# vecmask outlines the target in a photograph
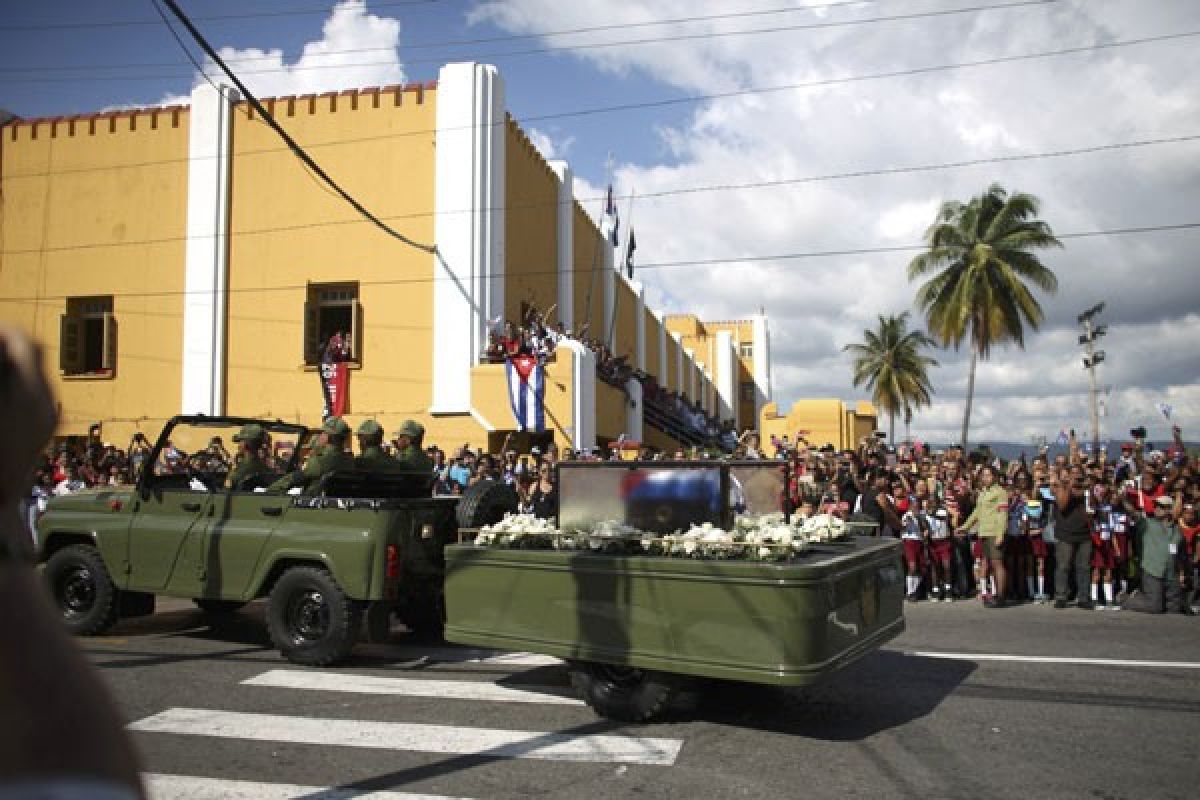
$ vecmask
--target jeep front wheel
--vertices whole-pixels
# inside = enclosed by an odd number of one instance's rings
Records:
[[[104,632],[116,621],[118,614],[118,591],[99,551],[93,546],[80,544],[63,548],[52,555],[45,568],[44,576],[67,629],[79,635],[96,635]]]
[[[292,567],[279,578],[270,592],[266,616],[270,638],[283,656],[293,663],[310,666],[326,666],[345,659],[355,644],[361,623],[362,607],[347,597],[328,570],[315,567]]]

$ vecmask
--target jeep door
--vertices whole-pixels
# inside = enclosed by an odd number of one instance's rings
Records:
[[[186,475],[146,475],[139,490],[131,500],[133,506],[129,537],[129,588],[142,591],[162,591],[168,586],[188,597],[199,587],[199,577],[194,568],[183,555],[185,543],[197,528],[202,528],[212,508],[212,492],[190,483]]]
[[[213,495],[212,513],[203,519],[203,529],[197,528],[192,535],[198,541],[198,568],[201,581],[199,596],[232,600],[250,599],[254,589],[250,584],[268,540],[286,514],[291,498],[285,495],[258,493],[251,491],[221,491]]]

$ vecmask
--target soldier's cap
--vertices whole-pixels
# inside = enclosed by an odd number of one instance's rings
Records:
[[[238,432],[231,437],[234,442],[249,441],[256,441],[265,438],[266,432],[262,425],[255,423],[249,423],[241,427]]]
[[[349,433],[350,429],[346,422],[340,417],[334,416],[326,419],[321,428],[323,432],[334,435],[345,435]]]
[[[357,435],[372,436],[382,435],[383,429],[379,422],[373,419],[367,419],[361,423],[357,430]]]
[[[405,420],[397,430],[393,433],[393,437],[405,436],[411,438],[419,438],[423,436],[425,431],[424,427],[413,420]]]

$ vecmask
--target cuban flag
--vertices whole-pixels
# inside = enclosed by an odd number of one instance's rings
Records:
[[[533,355],[522,354],[513,357],[506,362],[506,372],[508,383],[510,402],[518,429],[524,431],[543,432],[545,428],[544,394],[545,386],[545,368]]]
[[[614,199],[613,190],[610,183],[607,190],[604,211],[604,222],[608,232],[608,238],[613,247],[619,247],[619,215]]]

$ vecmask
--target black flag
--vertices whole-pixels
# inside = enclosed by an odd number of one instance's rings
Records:
[[[625,257],[625,266],[627,277],[631,280],[633,279],[634,265],[633,257],[636,246],[636,241],[633,227],[631,227],[627,243]]]

